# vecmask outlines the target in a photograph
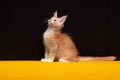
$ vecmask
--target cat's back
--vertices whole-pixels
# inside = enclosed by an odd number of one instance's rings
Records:
[[[70,45],[74,45],[72,38],[68,35],[70,34],[66,34],[64,33],[60,35],[60,39],[61,41],[64,45],[69,44]]]
[[[61,34],[60,37],[60,42],[57,44],[59,44],[59,48],[58,52],[57,57],[61,59],[66,59],[70,61],[76,61],[77,60],[78,52],[74,43],[70,36],[67,34]]]

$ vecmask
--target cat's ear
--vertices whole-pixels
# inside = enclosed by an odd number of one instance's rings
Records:
[[[54,12],[54,17],[57,17],[57,11]]]
[[[64,15],[66,16],[63,16],[59,18],[59,22],[62,24],[65,22],[68,15]]]

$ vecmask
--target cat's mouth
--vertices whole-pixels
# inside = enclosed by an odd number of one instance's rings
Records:
[[[48,22],[49,24],[54,25],[57,23],[49,21]]]

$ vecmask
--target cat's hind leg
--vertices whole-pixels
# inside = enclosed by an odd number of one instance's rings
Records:
[[[60,60],[59,58],[59,62],[71,62],[67,60],[61,58]]]

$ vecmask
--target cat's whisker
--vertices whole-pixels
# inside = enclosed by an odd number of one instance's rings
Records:
[[[46,21],[42,21],[46,23],[47,22],[49,21],[47,19]]]
[[[46,21],[47,23],[49,19],[45,18],[44,17],[45,21],[42,21],[46,23]]]

